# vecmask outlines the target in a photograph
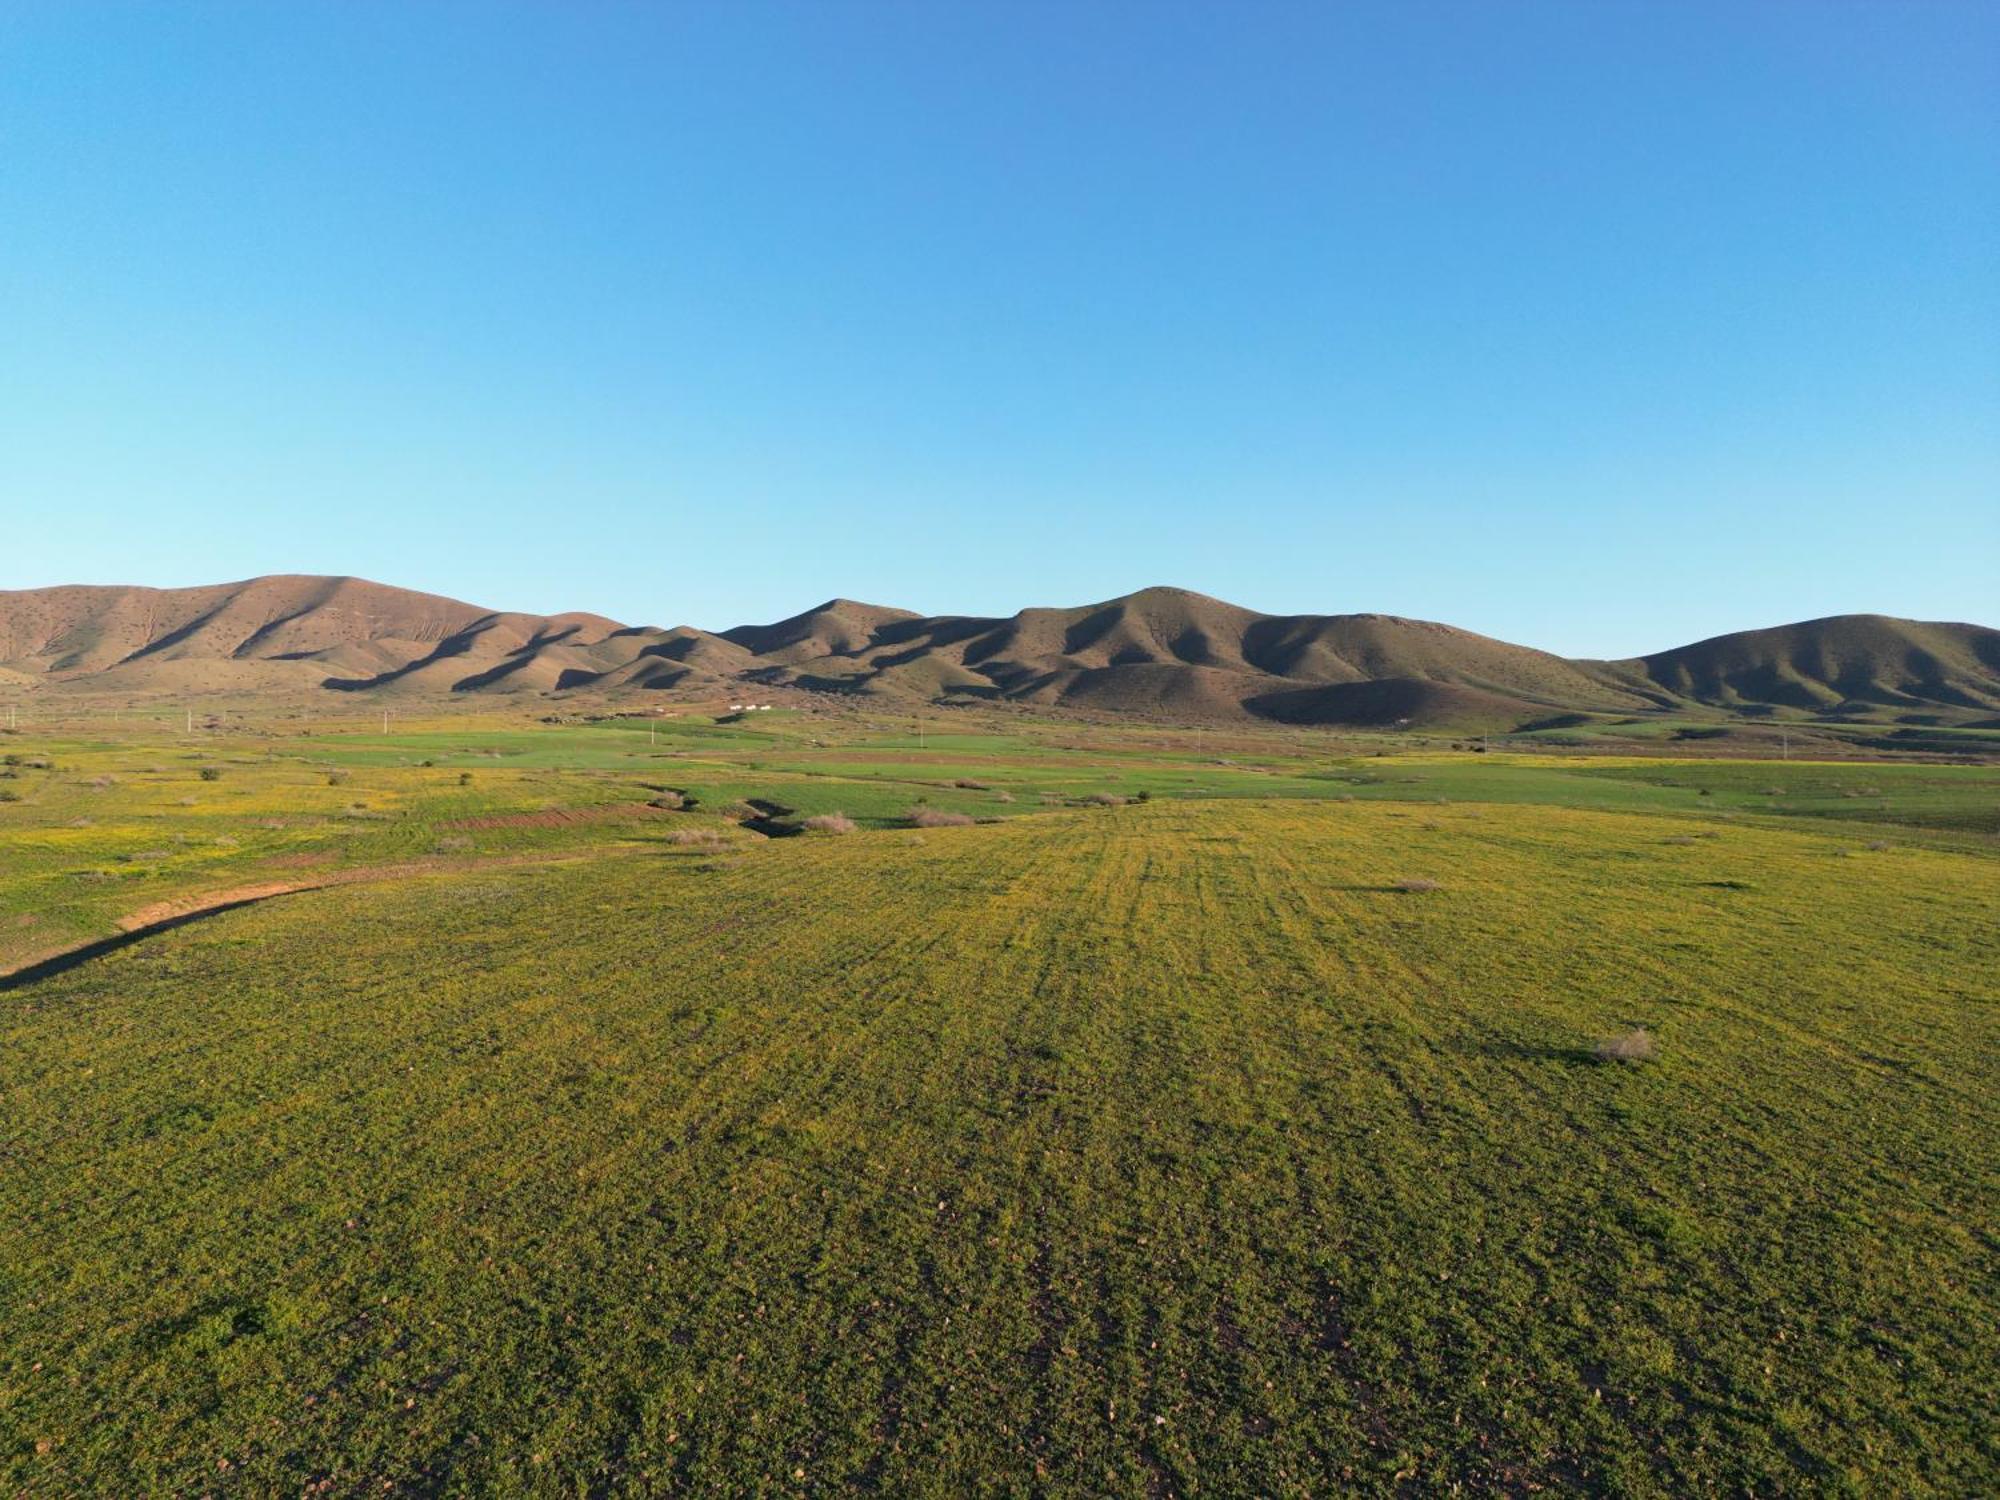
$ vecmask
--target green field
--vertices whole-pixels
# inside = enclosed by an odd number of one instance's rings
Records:
[[[1993,1331],[1999,1316],[2000,768],[1410,753],[1286,734],[1215,737],[1004,721],[939,727],[778,714],[767,725],[439,722],[389,736],[244,726],[206,737],[76,726],[0,739],[0,970],[0,1189],[0,1488],[24,1494],[731,1494],[1278,1495],[1554,1492],[1965,1495],[2000,1489]],[[222,890],[349,879],[123,939],[120,918]],[[1642,1026],[1656,1045],[1650,1062],[1599,1062],[1595,1045]],[[858,833],[784,837],[808,813],[839,809]],[[919,808],[965,812],[985,825],[910,829]]]

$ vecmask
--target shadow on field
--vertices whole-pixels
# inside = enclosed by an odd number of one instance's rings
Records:
[[[1598,1062],[1594,1049],[1587,1047],[1488,1039],[1482,1040],[1466,1039],[1447,1044],[1449,1050],[1473,1056],[1596,1066]]]
[[[284,892],[271,895],[251,897],[176,916],[69,950],[28,965],[0,977],[0,993],[11,991],[69,971],[93,960],[160,933],[210,918],[226,912],[299,892]]]

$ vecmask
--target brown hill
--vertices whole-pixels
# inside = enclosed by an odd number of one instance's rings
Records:
[[[1606,680],[1659,689],[1672,697],[1727,708],[1762,706],[1826,711],[1852,707],[2000,709],[2000,631],[1970,624],[1903,620],[1879,615],[1850,615],[1725,635],[1629,661],[1604,664]]]
[[[906,701],[990,698],[1182,719],[1263,719],[1296,724],[1392,725],[1494,732],[1563,716],[1920,710],[1967,720],[2000,711],[2000,631],[1852,615],[1731,635],[1629,661],[1572,661],[1435,623],[1378,614],[1270,616],[1184,590],[1160,587],[1077,608],[1031,608],[1007,617],[930,616],[838,598],[786,620],[711,633],[690,627],[630,627],[591,613],[544,616],[500,611],[355,579],[283,575],[193,589],[70,587],[0,593],[0,691],[56,690],[127,695],[278,692],[311,688],[400,693],[739,693],[742,683]]]

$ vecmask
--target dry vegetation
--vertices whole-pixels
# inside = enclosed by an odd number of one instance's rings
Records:
[[[1594,1055],[1602,1062],[1638,1063],[1652,1060],[1655,1054],[1655,1041],[1646,1028],[1638,1027],[1619,1035],[1601,1040],[1594,1049]]]

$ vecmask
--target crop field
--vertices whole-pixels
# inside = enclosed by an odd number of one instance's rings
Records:
[[[772,714],[767,723],[541,724],[468,718],[397,728],[241,725],[203,735],[81,725],[0,739],[0,1104],[0,1494],[498,1494],[1286,1495],[1550,1492],[1967,1495],[1999,1488],[2000,1165],[2000,863],[1996,767],[1610,759],[976,722],[958,728]],[[198,915],[205,892],[274,897],[150,930],[135,911]],[[1643,1058],[1606,1060],[1599,1044],[1644,1029]],[[786,835],[836,810],[855,833]],[[975,821],[912,828],[923,809]]]

